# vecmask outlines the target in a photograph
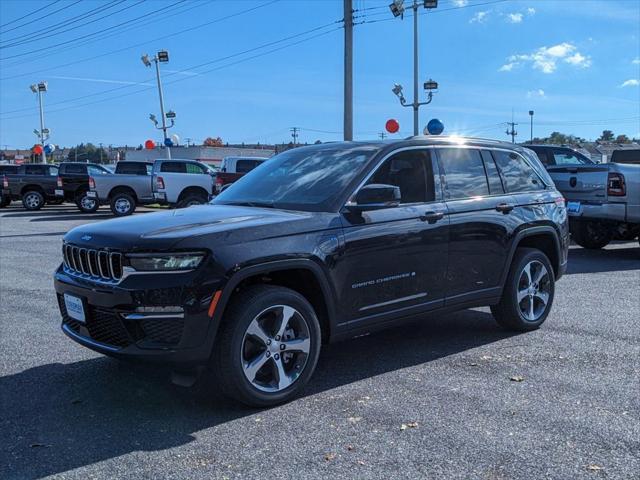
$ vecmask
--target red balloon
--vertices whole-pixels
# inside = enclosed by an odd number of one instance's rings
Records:
[[[394,119],[390,119],[386,122],[385,127],[388,132],[393,134],[398,132],[400,127],[398,122]]]
[[[35,146],[34,144],[33,150],[32,148],[34,154],[39,155],[41,155],[43,152],[43,148],[41,145],[37,144]]]
[[[156,146],[154,141],[152,140],[147,140],[144,145],[146,149],[154,149],[155,147]]]

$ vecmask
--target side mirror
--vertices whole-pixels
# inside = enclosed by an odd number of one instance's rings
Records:
[[[385,184],[368,184],[358,191],[353,202],[348,203],[346,207],[349,211],[358,212],[396,207],[399,206],[401,199],[401,192],[399,187]]]

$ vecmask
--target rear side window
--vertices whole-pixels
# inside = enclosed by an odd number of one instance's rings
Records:
[[[186,173],[186,164],[182,162],[162,162],[160,170],[165,173]]]
[[[86,167],[87,169],[86,165],[78,164],[69,164],[65,165],[65,173],[68,174],[86,174],[87,172]]]
[[[501,173],[507,192],[522,192],[540,190],[544,189],[545,186],[540,178],[521,156],[513,152],[501,151],[492,151],[496,163]]]
[[[203,174],[205,173],[202,167],[194,163],[187,163],[186,166],[186,173],[191,174]]]
[[[501,178],[492,156],[488,151],[482,151],[481,153],[484,164],[489,186],[489,193],[492,195],[504,194],[504,190]]]
[[[262,162],[255,160],[244,160],[240,159],[236,161],[236,173],[247,173],[257,167]]]
[[[105,169],[95,166],[88,166],[87,169],[88,169],[88,173],[92,176],[109,174],[110,172]]]
[[[42,165],[26,165],[25,168],[25,174],[28,175],[44,175],[47,173],[46,170],[46,166]]]
[[[489,194],[489,190],[485,173],[485,169],[481,155],[478,150],[462,148],[446,148],[437,150],[441,166],[444,173],[445,183],[445,196],[447,200],[461,199],[479,196],[485,196]]]
[[[534,150],[537,156],[543,165],[547,166],[554,165],[553,156],[550,160],[549,156],[546,151],[538,150]]]
[[[149,170],[146,163],[140,162],[129,162],[125,163],[118,163],[116,167],[116,173],[121,174],[143,175],[147,175]]]

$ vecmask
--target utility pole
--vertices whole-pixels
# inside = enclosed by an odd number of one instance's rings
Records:
[[[530,120],[530,143],[533,144],[533,124],[534,110],[529,110]]]
[[[515,143],[515,137],[519,133],[515,130],[515,126],[519,125],[517,123],[511,122],[507,122],[508,128],[510,125],[511,129],[512,130],[507,129],[505,133],[513,138],[512,139],[512,143]]]
[[[298,143],[298,134],[299,128],[297,127],[291,127],[290,130],[292,132],[291,136],[293,137],[293,143],[295,147]]]
[[[408,104],[402,93],[402,85],[396,84],[392,90],[395,95],[399,98],[401,105],[413,108],[413,133],[416,137],[419,133],[419,107],[431,103],[433,96],[433,91],[438,88],[438,84],[431,79],[424,83],[424,89],[428,91],[428,97],[426,102],[419,102],[419,83],[418,78],[419,74],[418,29],[418,20],[419,4],[418,0],[413,0],[412,6],[410,7],[413,11],[413,60],[414,64],[413,81],[413,102]],[[389,7],[394,17],[403,16],[405,8],[404,5],[404,0],[394,0]],[[437,8],[438,0],[421,0],[425,9],[432,9]]]
[[[384,140],[387,135],[385,132],[380,132],[378,135],[380,139]]]
[[[353,141],[353,15],[352,0],[343,0],[344,14],[344,100],[344,116],[343,133],[345,141]]]
[[[185,140],[187,144],[187,147],[189,147],[192,139],[188,137]]]
[[[34,133],[39,136],[42,148],[42,163],[46,163],[45,141],[49,138],[49,131],[44,126],[44,111],[42,93],[47,91],[48,87],[47,82],[43,81],[36,84],[32,84],[30,87],[31,91],[38,94],[39,105],[40,127],[40,131],[34,130]]]
[[[157,127],[157,122],[154,115],[150,115],[151,120],[153,121],[157,128],[161,129],[163,132],[163,143],[165,146],[167,159],[171,159],[170,142],[167,132],[168,129],[174,126],[174,121],[175,113],[171,111],[167,113],[171,115],[171,125],[167,126],[166,121],[167,117],[165,114],[163,93],[161,80],[159,63],[165,63],[169,61],[169,56],[167,51],[161,50],[152,59],[146,54],[141,57],[143,64],[148,67],[151,66],[151,61],[155,62],[155,67],[156,73],[161,115],[162,125],[161,127]]]

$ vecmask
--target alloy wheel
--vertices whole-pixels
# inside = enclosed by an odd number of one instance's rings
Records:
[[[244,335],[240,355],[244,375],[253,386],[261,391],[273,393],[282,391],[290,386],[297,380],[304,369],[311,349],[309,325],[303,315],[293,307],[285,305],[276,305],[268,308],[259,313],[250,323]]]
[[[534,322],[538,320],[544,313],[549,302],[551,290],[550,274],[545,266],[540,261],[534,260],[526,264],[521,273],[518,281],[517,294],[517,301],[521,314],[526,321]]]
[[[131,208],[131,204],[128,199],[121,198],[115,201],[114,207],[117,212],[121,214],[127,213]]]
[[[36,208],[38,207],[40,203],[40,199],[38,195],[34,193],[33,193],[26,195],[25,202],[29,208]]]
[[[81,203],[82,208],[86,210],[90,210],[94,208],[96,203],[96,200],[90,198],[85,195],[81,198],[80,204]]]

